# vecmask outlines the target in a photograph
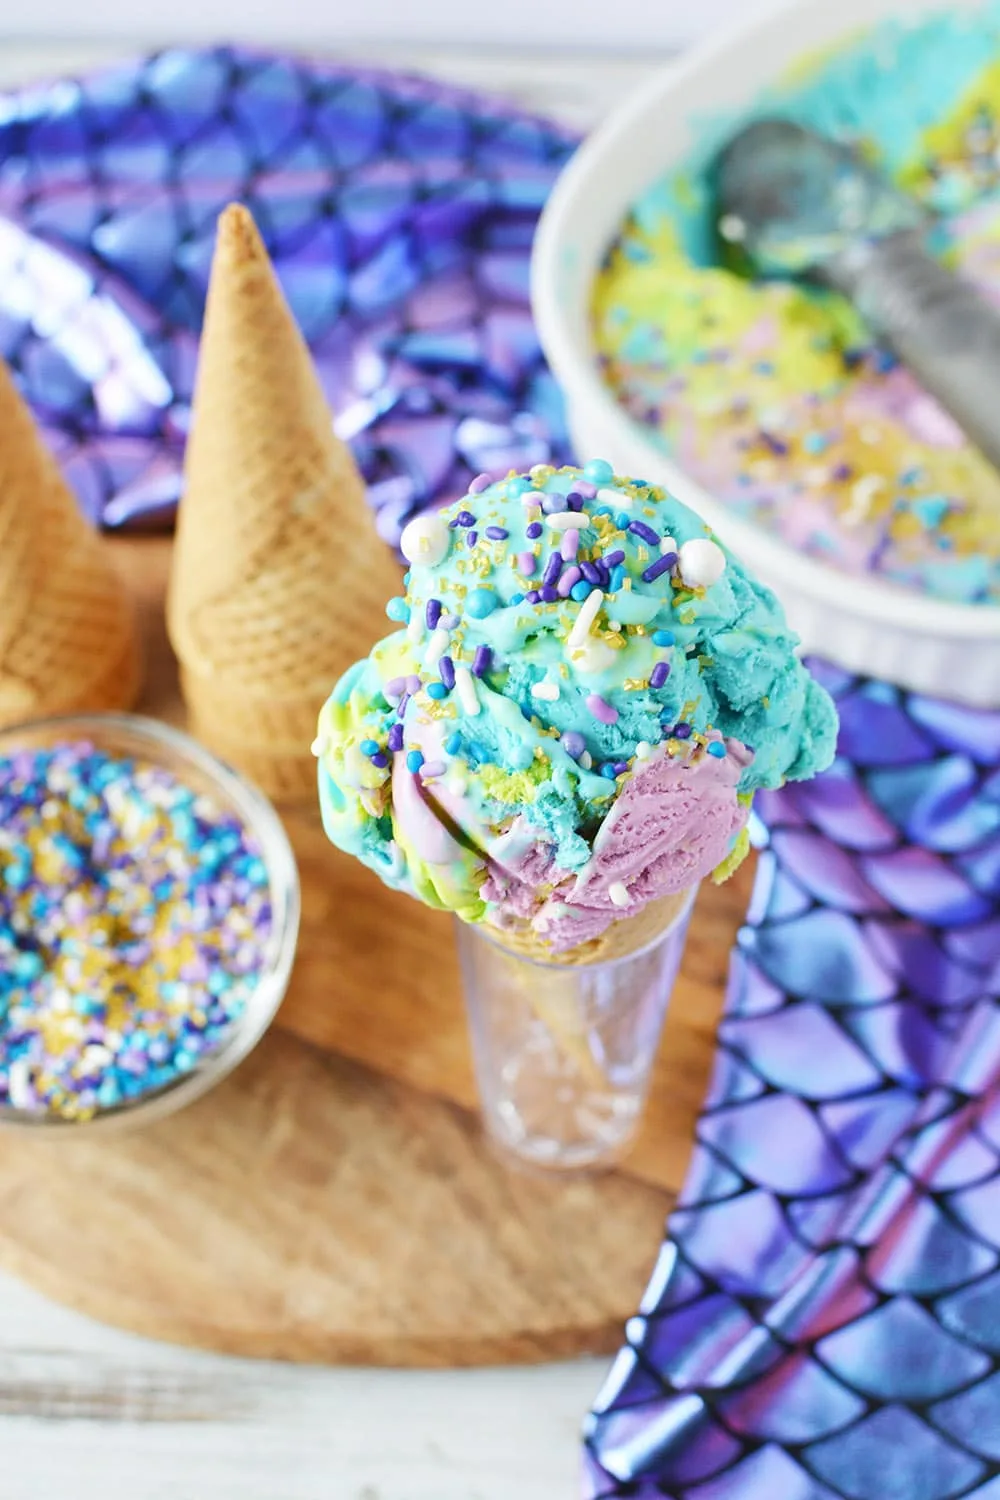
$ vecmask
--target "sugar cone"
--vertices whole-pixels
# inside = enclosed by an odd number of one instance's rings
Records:
[[[182,682],[194,732],[278,799],[297,800],[315,796],[315,763],[310,752],[318,711],[336,679],[385,630],[384,601],[399,589],[399,573],[366,513],[363,485],[347,447],[335,436],[329,409],[305,343],[292,317],[252,218],[245,208],[233,204],[221,215],[209,287],[168,604],[169,633],[182,666]]]
[[[139,657],[131,607],[94,529],[86,520],[61,475],[5,365],[0,360],[0,727],[47,714],[124,709],[132,704],[139,688]]]

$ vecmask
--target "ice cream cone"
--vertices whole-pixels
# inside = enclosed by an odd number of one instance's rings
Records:
[[[42,438],[5,365],[0,360],[0,727],[42,715],[128,708],[135,699],[140,679],[138,646],[130,604],[94,530],[86,520]]]
[[[249,212],[233,204],[221,216],[208,296],[168,604],[169,634],[182,665],[182,681],[194,732],[278,799],[313,798],[316,766],[310,751],[316,718],[332,679],[345,669],[384,621],[384,599],[399,588],[398,572],[366,513],[363,484],[348,449],[333,432],[332,417],[304,340],[290,312]]]

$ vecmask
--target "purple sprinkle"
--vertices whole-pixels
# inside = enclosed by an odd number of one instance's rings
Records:
[[[402,696],[406,690],[407,685],[405,677],[395,677],[385,684],[383,691],[386,698],[390,700],[394,698],[398,700]]]
[[[468,490],[469,494],[479,494],[486,490],[491,485],[492,481],[489,475],[484,473],[480,473],[473,479],[469,485]]]
[[[571,511],[578,512],[582,510],[584,499],[583,495],[579,491],[573,490],[566,495],[568,506]]]
[[[547,514],[553,514],[568,511],[568,503],[565,495],[556,492],[545,494],[542,500],[542,509]]]
[[[425,608],[425,621],[428,629],[432,630],[436,628],[442,613],[442,606],[440,601],[436,598],[432,598],[427,601]]]
[[[618,710],[600,695],[591,694],[586,697],[585,702],[587,709],[601,722],[607,725],[616,723],[619,717]]]
[[[566,561],[572,561],[576,558],[579,545],[579,530],[571,528],[564,531],[560,549],[561,556]]]
[[[422,684],[420,676],[416,674],[410,674],[406,680],[406,689],[409,694],[414,695],[420,691]]]
[[[526,535],[528,539],[535,540],[543,534],[543,527],[541,523],[537,522],[533,522],[526,527]]]
[[[629,769],[629,761],[618,761],[613,764],[613,769],[616,776],[626,773]]]
[[[460,517],[456,516],[449,523],[449,529],[455,529],[461,525]]]
[[[650,686],[654,689],[658,689],[665,684],[670,675],[671,669],[669,664],[661,661],[654,666],[650,675]]]
[[[567,731],[561,737],[561,743],[568,754],[576,759],[585,752],[586,744],[583,735],[576,731]]]
[[[628,528],[629,532],[638,536],[651,546],[659,546],[660,536],[649,526],[645,523],[639,520],[635,520],[630,523]]]
[[[579,494],[583,499],[587,500],[595,498],[597,494],[597,486],[588,480],[580,479],[574,483],[575,492]]]
[[[833,480],[841,482],[845,481],[851,477],[853,472],[851,466],[845,463],[839,463],[834,469],[832,473]]]
[[[554,603],[560,598],[557,590],[552,584],[545,584],[540,592],[541,601],[545,603]]]
[[[563,560],[559,551],[553,551],[546,562],[542,577],[543,585],[553,585],[559,577],[562,570]]]
[[[479,645],[476,649],[473,661],[472,672],[475,677],[482,677],[492,666],[493,649],[486,645]]]
[[[448,655],[444,655],[440,659],[438,666],[440,677],[442,682],[450,691],[455,687],[455,670],[452,658]]]
[[[478,539],[478,533],[475,529],[467,531],[467,544],[470,549],[476,546]]]
[[[400,720],[404,718],[408,704],[411,698],[410,693],[405,693],[398,703],[396,711],[397,715]]]
[[[591,562],[585,561],[580,564],[580,569],[582,576],[585,580],[593,585],[599,585],[601,581],[601,571]]]
[[[557,591],[560,597],[565,598],[569,596],[573,587],[580,579],[582,575],[580,567],[572,564],[563,573],[557,586]]]
[[[652,582],[671,569],[677,561],[677,554],[672,552],[660,556],[644,570],[641,576],[644,582]]]
[[[536,567],[536,559],[534,553],[527,551],[523,551],[517,555],[517,563],[519,571],[529,578],[534,574]]]
[[[389,750],[394,753],[399,751],[403,748],[404,736],[403,724],[397,722],[390,727],[387,737],[387,746]]]
[[[605,566],[610,569],[625,562],[625,553],[622,549],[617,549],[606,556],[603,560]]]
[[[681,722],[674,726],[672,733],[672,737],[683,740],[690,738],[692,734],[692,726],[685,722]]]
[[[487,527],[485,533],[486,537],[492,540],[504,540],[508,538],[509,534],[508,530],[500,526],[492,525]]]
[[[380,751],[370,757],[372,765],[379,769],[385,769],[389,764],[387,755],[384,752]]]
[[[424,780],[437,777],[445,773],[446,767],[445,763],[441,761],[425,762],[420,768],[420,774]]]
[[[467,510],[462,510],[457,517],[458,524],[464,527],[469,527],[475,525],[475,517],[473,513]]]
[[[759,434],[760,438],[766,447],[774,454],[778,456],[786,456],[789,451],[787,443],[766,431],[761,429]]]
[[[527,603],[534,605],[539,603],[541,598],[540,590],[533,589],[528,591],[525,597]]]

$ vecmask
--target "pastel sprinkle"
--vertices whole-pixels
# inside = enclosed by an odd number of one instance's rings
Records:
[[[637,760],[644,761],[648,760],[653,754],[653,746],[647,741],[642,740],[637,743],[635,749],[635,755]]]
[[[561,555],[565,561],[573,561],[576,557],[579,546],[579,530],[575,528],[569,528],[564,532],[561,544]]]
[[[390,727],[387,737],[387,747],[389,751],[395,753],[399,751],[403,748],[404,736],[404,729],[402,723],[396,722]]]
[[[562,734],[560,742],[567,753],[575,759],[579,758],[586,749],[584,737],[578,731],[567,731]]]
[[[617,907],[622,908],[631,904],[631,898],[627,888],[623,882],[619,881],[611,884],[608,890],[609,899]]]
[[[509,536],[509,530],[500,526],[492,525],[487,527],[485,533],[486,537],[492,540],[506,540]]]
[[[387,700],[391,703],[393,699],[398,700],[406,692],[406,678],[399,676],[390,680],[384,685],[383,692]]]
[[[644,582],[652,582],[671,569],[677,561],[677,555],[673,553],[668,553],[660,556],[644,570],[641,576]]]
[[[568,598],[577,582],[581,580],[581,569],[575,565],[571,565],[564,570],[557,586],[557,593],[562,598]]]
[[[424,758],[421,751],[415,749],[408,752],[406,756],[406,765],[408,770],[413,774],[417,774],[420,770],[424,762]]]
[[[672,631],[665,629],[658,629],[653,633],[652,638],[653,643],[659,647],[669,647],[675,645],[675,636]]]
[[[526,602],[533,605],[539,603],[541,599],[541,595],[539,589],[530,589],[525,596]]]
[[[575,601],[580,602],[585,601],[595,586],[583,577],[578,582],[573,585],[570,592],[570,597]]]
[[[492,482],[489,475],[480,472],[469,484],[468,491],[471,494],[479,494],[489,488]]]
[[[448,695],[448,689],[443,681],[435,681],[428,684],[426,690],[429,696],[435,700],[442,700]]]
[[[462,737],[459,733],[454,733],[448,737],[445,743],[445,749],[448,754],[454,756],[460,752],[462,747]]]
[[[567,511],[559,513],[548,515],[545,523],[552,529],[559,531],[574,531],[578,532],[580,528],[587,525],[589,521],[589,517],[574,512]]]
[[[429,667],[435,667],[439,662],[441,657],[448,649],[450,642],[450,632],[439,626],[433,633],[424,653],[424,663]],[[410,692],[418,690],[411,687]]]
[[[557,701],[560,695],[558,683],[546,680],[533,684],[530,691],[532,696],[537,699],[547,701]]]
[[[719,759],[725,758],[727,752],[724,744],[720,741],[711,741],[706,748],[708,754]]]
[[[375,754],[380,750],[380,746],[377,741],[369,738],[361,741],[360,750],[366,757],[370,757]]]
[[[610,463],[602,459],[592,459],[583,466],[584,479],[598,486],[610,484],[614,477],[614,470]]]
[[[419,675],[414,673],[409,675],[406,680],[406,688],[408,693],[412,695],[418,693],[422,685],[422,681]]]
[[[449,692],[455,684],[455,670],[453,660],[450,655],[443,655],[438,665],[442,682]]]
[[[451,539],[448,526],[438,513],[420,515],[409,521],[403,529],[399,541],[400,550],[408,562],[432,568],[438,566],[448,554],[451,544]]]
[[[544,494],[541,507],[548,517],[558,513],[568,511],[568,502],[565,496],[558,492]]]
[[[588,694],[585,700],[586,707],[600,722],[609,725],[616,723],[619,717],[618,710],[600,695],[594,694]]]
[[[664,554],[667,553],[677,551],[677,544],[675,539],[671,536],[667,535],[660,540],[659,547],[660,552]]]
[[[421,769],[421,775],[424,780],[431,779],[443,775],[447,769],[446,764],[442,761],[433,761],[424,763]]]
[[[671,669],[668,663],[662,661],[655,664],[651,672],[649,681],[651,688],[658,689],[664,686],[670,675]]]
[[[660,539],[658,533],[645,523],[639,520],[632,520],[628,526],[629,532],[639,537],[651,546],[658,546]]]
[[[469,669],[463,665],[456,667],[456,691],[464,713],[471,717],[478,715],[481,707],[475,683]]]
[[[469,592],[466,601],[466,610],[473,618],[480,619],[488,617],[498,606],[499,600],[495,591],[483,588],[476,588]]]
[[[570,631],[568,641],[570,647],[579,646],[583,644],[602,607],[604,599],[603,592],[598,588],[594,588],[583,602]]]
[[[492,667],[493,653],[491,647],[485,644],[477,646],[474,656],[472,671],[475,677],[481,677]],[[456,668],[456,681],[458,673]]]
[[[389,619],[399,623],[407,623],[410,618],[410,609],[403,597],[396,596],[388,600],[385,609],[385,613]]]
[[[592,500],[596,498],[597,492],[597,485],[586,479],[578,479],[575,484],[575,492],[585,500]]]
[[[537,560],[533,552],[527,551],[523,551],[517,555],[517,564],[519,571],[527,577],[532,577],[536,569]]]
[[[526,529],[526,535],[528,539],[535,540],[543,534],[543,525],[536,521],[529,524]]]

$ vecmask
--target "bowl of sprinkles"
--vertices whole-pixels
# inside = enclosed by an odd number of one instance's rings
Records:
[[[566,397],[569,426],[581,461],[601,451],[620,473],[645,474],[694,509],[780,598],[805,647],[852,671],[982,708],[1000,705],[1000,477],[902,364],[874,340],[857,312],[838,294],[792,279],[750,280],[720,247],[713,173],[718,151],[743,123],[764,114],[791,118],[862,150],[886,176],[930,211],[942,253],[994,301],[1000,296],[1000,0],[778,0],[764,13],[745,17],[664,70],[631,96],[575,153],[547,202],[532,251],[532,305],[547,360]]]
[[[0,732],[0,1125],[38,1129],[92,1128],[147,1122],[185,1106],[227,1075],[259,1041],[280,1006],[292,967],[299,921],[299,886],[295,859],[279,817],[263,796],[185,734],[151,719],[110,713],[39,720]]]

